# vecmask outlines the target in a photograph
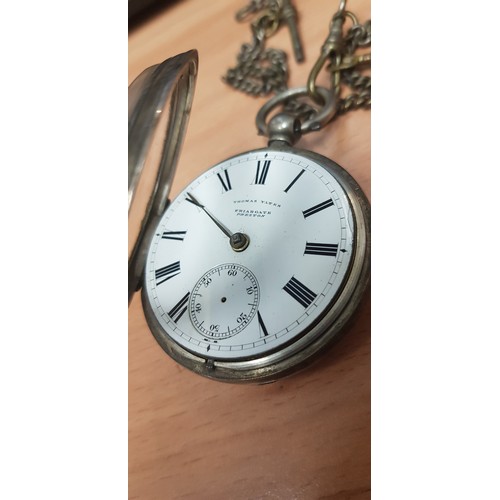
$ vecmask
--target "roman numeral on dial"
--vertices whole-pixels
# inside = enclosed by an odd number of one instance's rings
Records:
[[[308,210],[303,211],[304,218],[306,218],[323,210],[329,207],[334,205],[333,200],[329,199],[325,201],[308,209]]]
[[[178,240],[182,241],[183,240],[185,235],[186,235],[186,231],[164,231],[162,235],[162,239]]]
[[[284,191],[286,194],[290,189],[304,173],[305,171],[306,170],[302,170],[292,181]]]
[[[187,305],[190,293],[189,291],[172,309],[168,314],[176,324],[186,311],[188,306]]]
[[[227,168],[225,171],[224,169],[225,182],[224,180],[220,173],[217,173],[217,175],[223,187],[223,188],[226,192],[232,189],[228,173]]]
[[[263,163],[262,170],[261,169],[261,161],[257,161],[257,168],[255,180],[255,184],[261,184],[261,185],[265,184],[266,178],[268,174],[269,168],[271,161],[266,159]]]
[[[155,277],[157,281],[157,286],[162,283],[172,278],[180,273],[180,260],[174,263],[161,268],[155,271]]]
[[[257,311],[258,321],[260,329],[260,330],[264,336],[268,336],[269,335],[266,327],[259,311]]]
[[[305,251],[304,249],[304,254],[316,255],[331,256],[335,257],[338,252],[338,244],[320,243],[314,243],[306,242]]]
[[[305,307],[308,307],[313,302],[317,295],[313,292],[307,287],[294,277],[293,276],[283,288],[288,294]]]

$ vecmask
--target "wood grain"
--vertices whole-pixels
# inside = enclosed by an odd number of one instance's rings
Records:
[[[363,500],[370,498],[370,299],[368,295],[345,335],[314,365],[295,375],[272,384],[257,386],[236,386],[210,381],[191,373],[168,358],[149,332],[142,310],[140,294],[136,294],[129,308],[129,498],[134,499],[301,499]],[[249,26],[234,22],[234,13],[246,3],[234,0],[185,0],[170,5],[129,33],[129,83],[147,67],[190,49],[198,49],[200,65],[192,113],[171,194],[172,198],[194,178],[220,160],[243,151],[265,146],[265,140],[255,134],[254,115],[266,99],[253,99],[229,88],[221,80],[221,76],[234,61],[241,44],[250,40]],[[300,141],[299,147],[313,150],[335,160],[353,175],[369,197],[370,193],[370,112],[357,111],[338,119],[321,132],[308,135]],[[290,57],[290,86],[303,86],[327,33],[329,20],[336,6],[329,0],[294,0],[300,16],[299,27],[305,47],[306,62],[298,66]],[[363,22],[370,17],[368,0],[349,0],[348,6]],[[291,54],[288,31],[283,29],[268,43]]]

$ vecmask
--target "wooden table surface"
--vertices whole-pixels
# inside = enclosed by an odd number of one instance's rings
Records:
[[[364,500],[370,498],[370,298],[368,293],[347,333],[314,365],[296,375],[268,385],[254,386],[235,386],[205,379],[179,366],[165,354],[148,329],[137,292],[129,308],[129,498],[134,499],[305,499]],[[250,41],[250,26],[235,22],[234,13],[247,2],[238,0],[184,0],[172,3],[129,31],[129,83],[146,68],[189,49],[198,49],[200,62],[193,108],[171,193],[171,199],[193,179],[214,164],[234,154],[267,145],[265,139],[256,135],[254,118],[265,98],[254,99],[231,89],[221,81],[221,76],[234,62],[241,43]],[[321,131],[305,137],[297,145],[332,158],[348,170],[370,197],[370,111],[356,111],[340,118]],[[293,0],[300,16],[299,27],[305,50],[306,61],[299,65],[290,57],[290,87],[303,86],[327,33],[329,21],[338,5],[330,0]],[[363,22],[371,17],[369,0],[349,0],[347,6]],[[292,54],[288,31],[283,27],[267,44]]]

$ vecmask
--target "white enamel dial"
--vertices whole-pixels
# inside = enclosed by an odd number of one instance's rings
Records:
[[[301,337],[325,315],[343,288],[352,262],[355,232],[351,206],[344,190],[331,171],[315,160],[292,152],[268,149],[246,153],[223,162],[204,173],[187,187],[171,204],[160,221],[152,241],[146,263],[144,293],[158,330],[181,348],[203,358],[226,361],[258,358],[278,351]]]

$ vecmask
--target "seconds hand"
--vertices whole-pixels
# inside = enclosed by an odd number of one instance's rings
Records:
[[[237,252],[241,252],[247,248],[250,242],[249,238],[246,234],[237,232],[238,233],[233,233],[221,222],[216,218],[206,209],[204,205],[199,202],[191,193],[187,193],[187,201],[202,209],[225,235],[229,238],[232,249]]]

